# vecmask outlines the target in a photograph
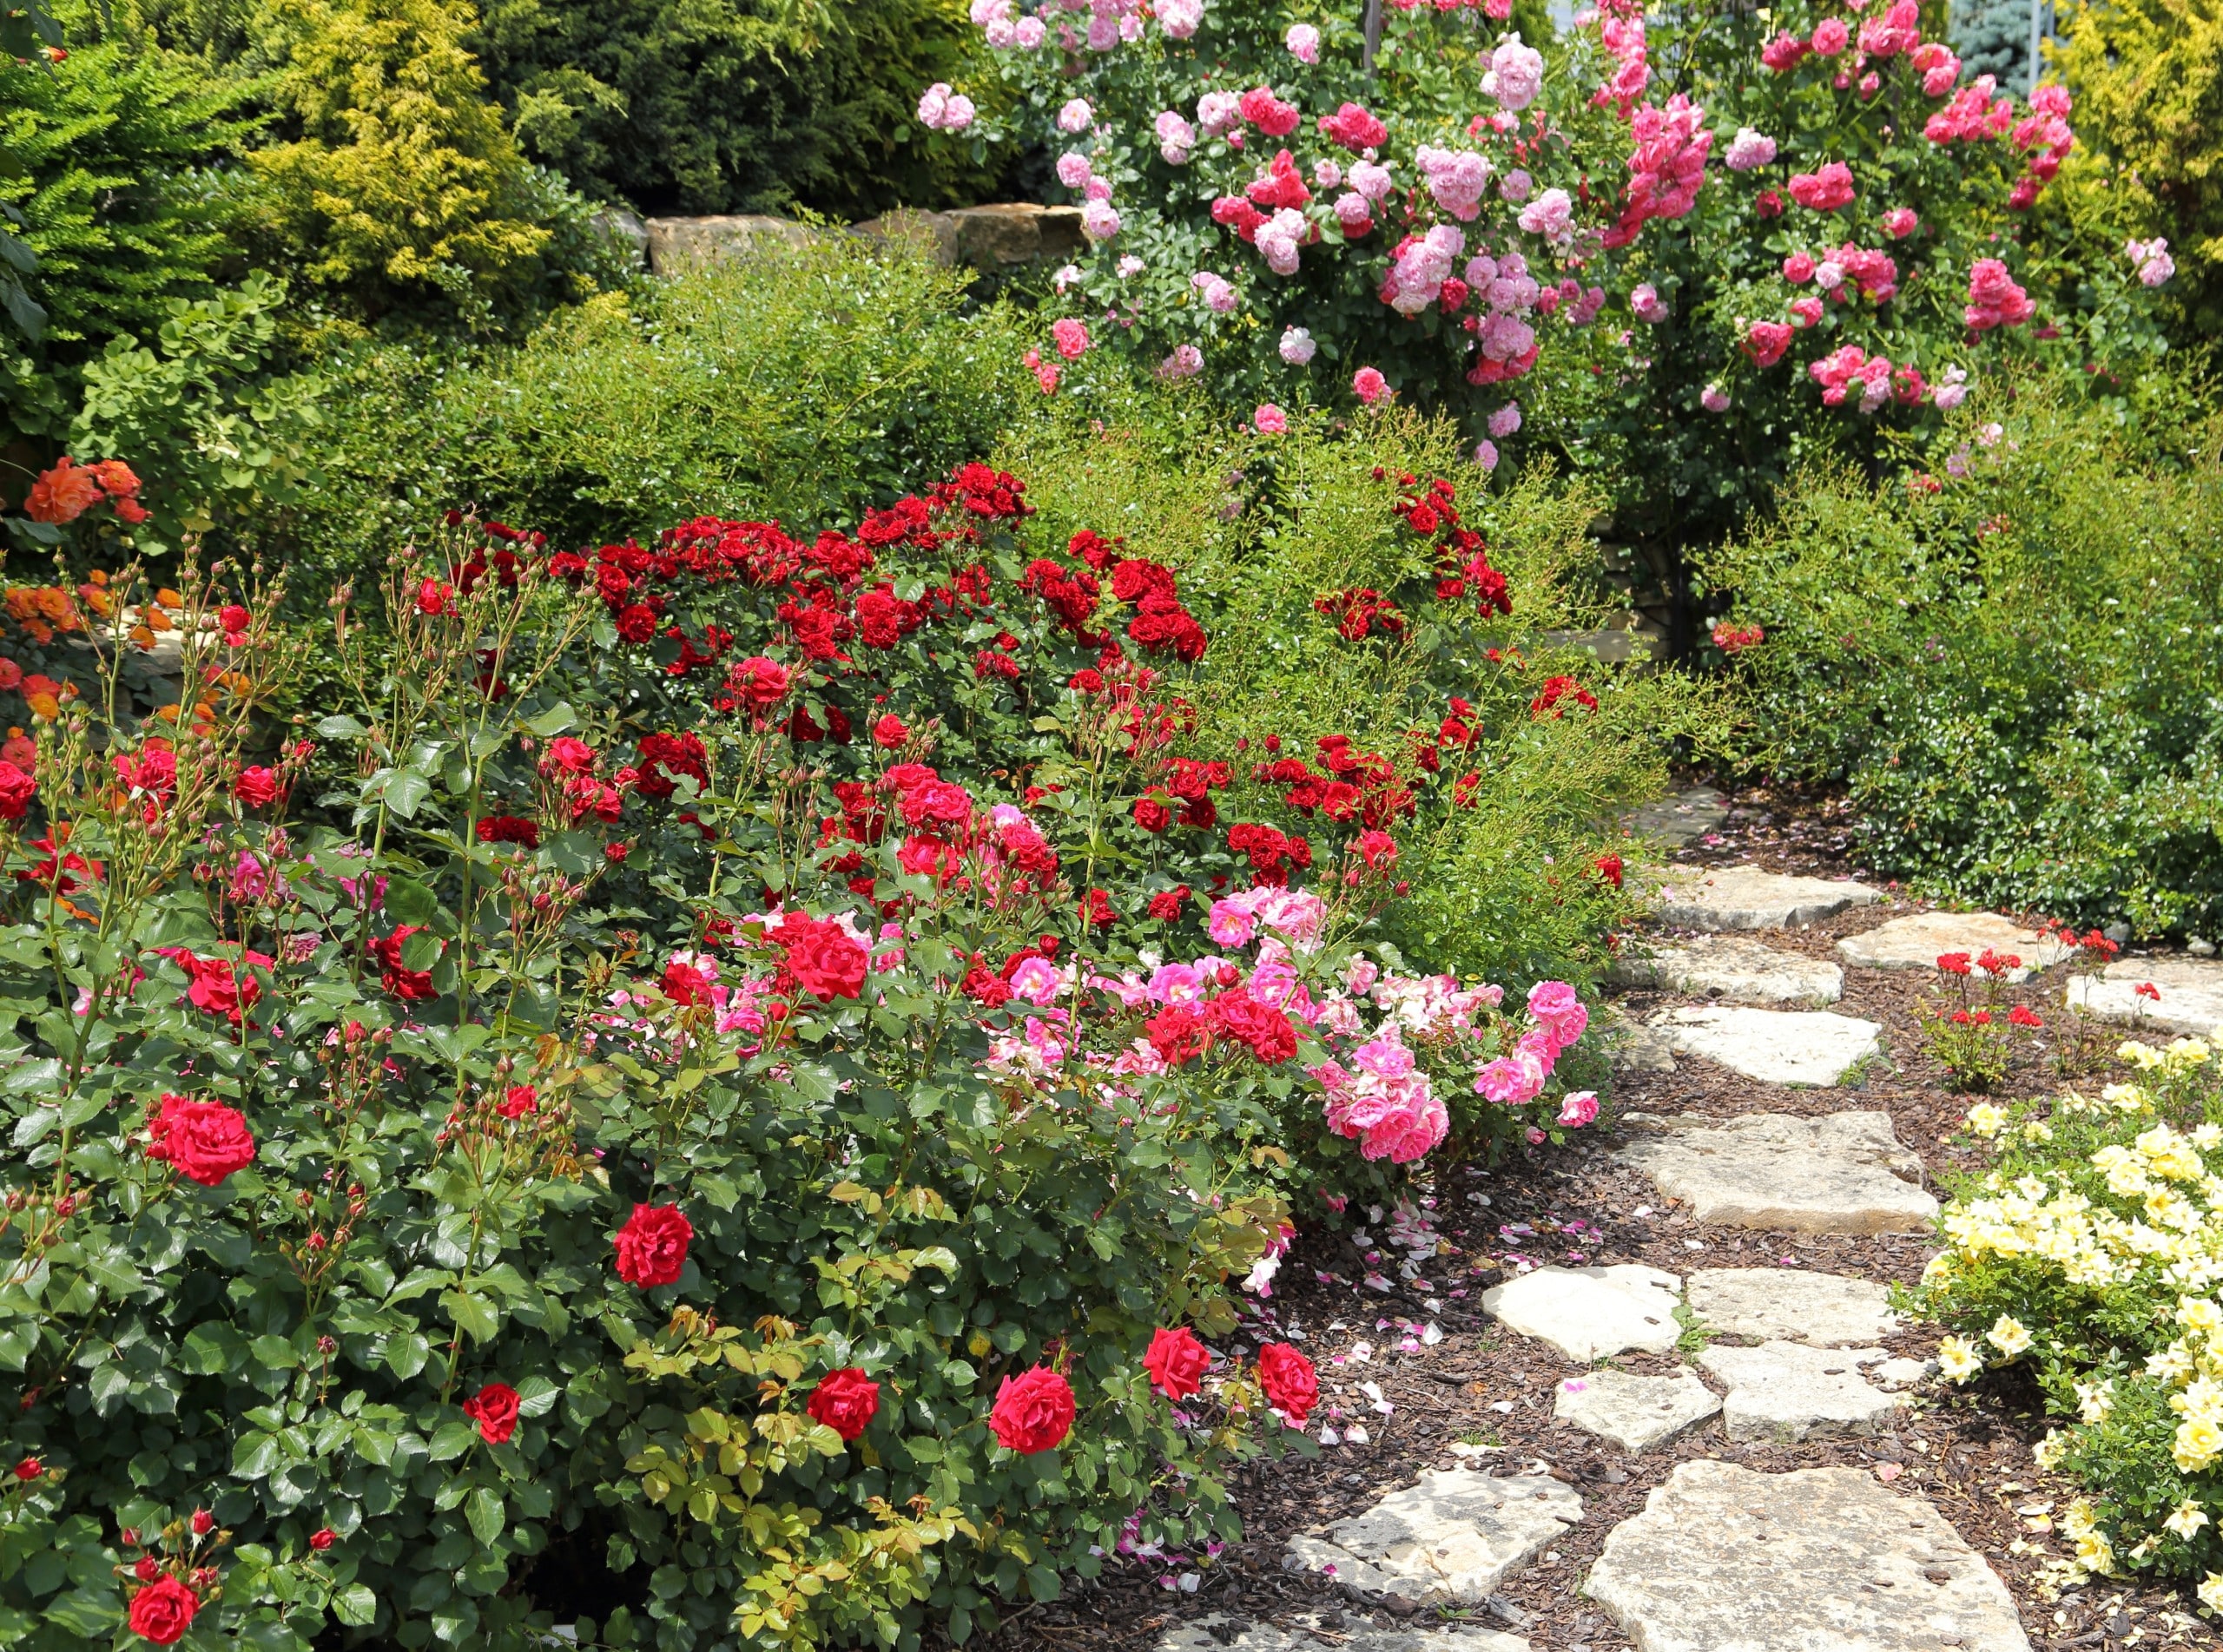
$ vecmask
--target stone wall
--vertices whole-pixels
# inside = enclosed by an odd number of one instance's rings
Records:
[[[1083,248],[1079,209],[1072,207],[1000,202],[940,213],[904,209],[841,230],[819,228],[782,218],[753,214],[633,219],[628,214],[605,214],[619,232],[641,247],[650,273],[667,276],[688,267],[745,254],[756,247],[775,243],[800,243],[824,234],[848,234],[878,242],[901,240],[919,245],[938,263],[995,273],[1071,258]]]

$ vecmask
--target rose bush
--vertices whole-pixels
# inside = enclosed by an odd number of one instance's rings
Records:
[[[1582,1028],[1579,999],[1547,983],[1508,1016],[1486,993],[1357,950],[1397,893],[1395,833],[1425,806],[1457,809],[1455,771],[1322,741],[1292,774],[1190,754],[1197,706],[1182,691],[1213,638],[1180,576],[1106,539],[1030,545],[1023,486],[975,466],[841,533],[697,520],[646,546],[553,554],[535,536],[458,516],[437,543],[396,562],[373,629],[341,591],[329,641],[357,708],[282,732],[256,720],[301,661],[259,590],[228,604],[197,575],[159,606],[128,576],[31,606],[50,633],[90,636],[81,691],[34,690],[10,758],[31,789],[0,835],[3,1096],[16,1142],[0,1233],[0,1369],[16,1374],[10,1451],[26,1465],[0,1495],[8,1633],[42,1648],[108,1635],[300,1647],[340,1626],[403,1644],[527,1645],[560,1621],[606,1644],[894,1642],[931,1621],[961,1638],[1006,1600],[1094,1570],[1128,1522],[1164,1543],[1229,1537],[1226,1468],[1295,1438],[1316,1392],[1301,1351],[1240,1338],[1234,1295],[1270,1287],[1296,1193],[1367,1176],[1384,1188],[1461,1122],[1482,1142],[1580,1127],[1595,1105],[1547,1076]],[[123,622],[162,612],[189,694],[162,706],[155,629]]]

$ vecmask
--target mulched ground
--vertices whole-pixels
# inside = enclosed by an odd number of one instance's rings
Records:
[[[1586,1519],[1468,1622],[1524,1636],[1539,1652],[1621,1652],[1630,1642],[1578,1587],[1606,1537],[1682,1459],[1712,1456],[1768,1472],[1835,1464],[1867,1468],[1900,1490],[1929,1497],[2009,1584],[2033,1645],[2040,1648],[2223,1647],[2223,1636],[2184,1593],[2155,1585],[2092,1585],[2054,1596],[2042,1586],[2041,1566],[2069,1552],[2050,1527],[2074,1488],[2035,1469],[2029,1449],[2045,1431],[2031,1395],[1995,1383],[1969,1393],[1923,1389],[1899,1426],[1878,1438],[1783,1446],[1730,1445],[1709,1425],[1672,1446],[1630,1458],[1551,1418],[1555,1385],[1582,1368],[1484,1320],[1479,1300],[1511,1254],[1563,1265],[1639,1261],[1682,1274],[1695,1267],[1783,1265],[1911,1283],[1932,1248],[1921,1235],[1860,1239],[1766,1234],[1699,1225],[1675,1210],[1646,1177],[1613,1164],[1611,1117],[1586,1139],[1489,1173],[1453,1166],[1437,1175],[1434,1223],[1448,1247],[1416,1282],[1384,1293],[1359,1283],[1370,1269],[1348,1234],[1309,1233],[1285,1260],[1270,1310],[1282,1326],[1297,1326],[1321,1371],[1323,1416],[1341,1431],[1357,1422],[1369,1439],[1249,1467],[1235,1484],[1249,1538],[1210,1563],[1156,1559],[1123,1564],[1060,1601],[1023,1608],[984,1643],[994,1652],[1142,1649],[1170,1628],[1217,1614],[1276,1622],[1330,1649],[1362,1622],[1412,1626],[1462,1621],[1436,1611],[1359,1601],[1316,1577],[1281,1570],[1284,1539],[1362,1510],[1427,1467],[1455,1467],[1455,1442],[1492,1448],[1474,1459],[1496,1472],[1543,1467],[1581,1492]],[[1685,1056],[1673,1074],[1624,1074],[1613,1095],[1613,1109],[1725,1116],[1760,1110],[1814,1115],[1858,1108],[1883,1109],[1934,1181],[1982,1162],[1957,1131],[1969,1103],[1923,1050],[1914,1009],[1933,985],[1928,973],[1847,967],[1841,1011],[1882,1023],[1886,1053],[1852,1089],[1787,1091]],[[1850,818],[1841,800],[1815,794],[1750,790],[1736,796],[1725,826],[1677,857],[1685,865],[1753,863],[1769,870],[1831,875],[1851,872]],[[2048,1095],[2068,1083],[2098,1084],[2119,1033],[2068,1025],[2061,1013],[2063,966],[2014,990],[2050,1023],[2021,1050],[2003,1096]],[[1836,940],[1921,907],[1895,890],[1894,899],[1804,930],[1761,933],[1768,945],[1833,959]],[[1884,1342],[1892,1352],[1922,1358],[1935,1351],[1936,1329],[1916,1325]],[[1617,1005],[1633,1021],[1684,997],[1629,990]],[[1676,1357],[1626,1354],[1607,1363],[1634,1372],[1670,1371]],[[1359,1384],[1377,1385],[1386,1415]],[[1367,1229],[1382,1252],[1379,1220]]]

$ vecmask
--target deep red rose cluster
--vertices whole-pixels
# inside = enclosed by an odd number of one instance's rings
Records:
[[[204,1186],[214,1187],[253,1162],[257,1147],[242,1113],[223,1103],[195,1101],[179,1095],[166,1093],[148,1122],[149,1138],[148,1158],[173,1165],[181,1175]]]
[[[630,1217],[615,1236],[617,1271],[623,1280],[646,1289],[676,1283],[683,1269],[695,1230],[689,1220],[676,1207],[637,1203]]]

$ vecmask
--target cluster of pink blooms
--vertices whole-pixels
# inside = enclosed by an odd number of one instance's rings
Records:
[[[1773,162],[1778,153],[1777,141],[1749,127],[1740,127],[1724,155],[1725,164],[1732,171],[1742,173],[1756,170]]]
[[[1857,387],[1858,411],[1872,414],[1896,394],[1900,402],[1912,405],[1924,398],[1928,388],[1919,371],[1910,365],[1897,366],[1884,355],[1868,356],[1858,346],[1844,345],[1810,365],[1809,374],[1821,388],[1823,402],[1833,406],[1846,403]]]
[[[1633,240],[1646,220],[1679,219],[1692,211],[1704,179],[1713,134],[1703,128],[1704,109],[1676,93],[1663,109],[1648,104],[1635,109],[1631,117],[1633,148],[1628,162],[1631,174],[1619,220],[1603,238],[1606,247],[1619,247]]]
[[[2150,288],[2163,285],[2174,274],[2175,266],[2165,238],[2156,238],[2149,241],[2131,240],[2126,244],[2125,254],[2136,267],[2137,275],[2141,284]]]
[[[1969,284],[1969,301],[1963,311],[1964,321],[1972,331],[1982,332],[2002,326],[2020,326],[2031,319],[2036,307],[2023,288],[2015,282],[2003,262],[1995,259],[1977,259],[1971,269]]]
[[[936,82],[922,95],[916,111],[920,123],[930,128],[953,132],[964,130],[973,123],[976,112],[973,101],[961,94],[954,93],[946,82]]]
[[[1625,118],[1628,117],[1646,92],[1650,79],[1643,0],[1602,0],[1598,10],[1601,43],[1606,53],[1614,60],[1615,69],[1592,99],[1597,107],[1613,106]]]
[[[1785,280],[1796,286],[1814,280],[1825,295],[1838,302],[1849,302],[1855,286],[1861,295],[1877,304],[1888,302],[1897,292],[1897,268],[1895,261],[1885,253],[1846,243],[1834,251],[1825,251],[1819,259],[1802,250],[1785,258],[1781,269]]]
[[[1587,1027],[1588,1013],[1571,985],[1547,980],[1533,987],[1527,1003],[1532,1024],[1510,1051],[1484,1064],[1474,1077],[1474,1092],[1507,1107],[1526,1105],[1539,1098],[1561,1054],[1579,1040]],[[1564,1125],[1579,1126],[1594,1120],[1598,1107],[1595,1096],[1584,1092],[1565,1097],[1559,1120]]]

